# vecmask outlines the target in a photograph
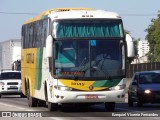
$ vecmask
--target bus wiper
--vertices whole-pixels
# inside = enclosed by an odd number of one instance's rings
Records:
[[[87,62],[87,58],[85,57],[82,61],[80,65],[80,68],[82,65],[83,67],[86,62]]]
[[[87,62],[87,58],[85,57],[82,61],[80,65],[79,64],[79,68],[75,71],[78,73],[83,74],[83,76],[84,76],[86,69],[85,71],[86,68],[85,63]],[[74,74],[73,77],[74,80],[78,80],[79,78],[79,74]]]
[[[72,78],[74,80],[78,80],[79,79],[78,75],[74,74]]]

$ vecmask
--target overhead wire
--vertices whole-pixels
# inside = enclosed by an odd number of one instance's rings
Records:
[[[22,14],[27,15],[37,15],[39,13],[25,13],[21,12],[23,13],[19,12],[1,12],[0,10],[0,14],[20,14],[24,15]]]
[[[8,12],[0,11],[0,14],[16,14],[20,15],[18,14],[23,15],[36,15],[40,13],[31,13],[25,12],[27,13],[23,12]],[[119,14],[122,16],[142,16],[140,17],[147,16],[151,16],[160,15],[158,14]]]

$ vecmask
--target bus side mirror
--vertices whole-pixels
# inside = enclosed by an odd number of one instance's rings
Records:
[[[126,38],[127,48],[127,57],[135,57],[135,50],[134,43],[132,37],[128,34],[126,34]]]
[[[52,51],[53,45],[53,39],[51,35],[49,35],[46,40],[46,57],[52,57],[53,54],[52,53],[53,49]]]

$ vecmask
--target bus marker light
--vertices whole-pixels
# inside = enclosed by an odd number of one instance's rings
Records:
[[[124,94],[120,97],[123,98],[125,97],[125,94]]]
[[[120,95],[118,95],[117,98],[120,98]]]
[[[120,86],[116,86],[115,89],[116,90],[120,90]]]
[[[56,98],[59,98],[59,95],[55,95]]]
[[[4,82],[0,82],[0,85],[5,85]]]

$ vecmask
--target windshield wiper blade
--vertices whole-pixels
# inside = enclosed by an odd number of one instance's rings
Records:
[[[70,77],[74,80],[78,80],[79,79],[78,75],[74,74],[73,77]]]

